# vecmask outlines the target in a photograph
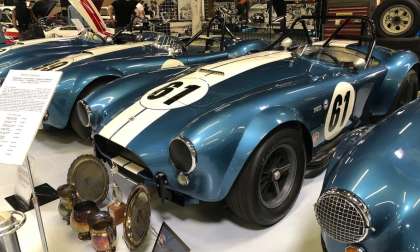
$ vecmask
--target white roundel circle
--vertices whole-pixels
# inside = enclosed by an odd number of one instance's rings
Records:
[[[336,85],[329,107],[326,118],[324,129],[324,136],[326,140],[331,140],[337,136],[347,125],[349,121],[353,111],[355,100],[355,92],[354,88],[350,83],[346,82],[341,82]]]
[[[169,59],[167,60],[162,64],[161,69],[165,69],[172,68],[180,67],[184,66],[184,63],[178,60],[174,59]]]
[[[187,106],[203,98],[208,92],[209,88],[208,84],[204,81],[200,79],[194,78],[187,78],[185,79],[181,79],[164,84],[152,89],[142,96],[140,100],[141,105],[148,109],[161,110],[175,109],[176,108]]]

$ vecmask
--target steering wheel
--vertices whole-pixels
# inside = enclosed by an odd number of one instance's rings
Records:
[[[328,57],[333,60],[334,64],[339,65],[342,63],[334,56],[333,56],[330,54],[326,52],[321,52],[320,54],[324,55]]]

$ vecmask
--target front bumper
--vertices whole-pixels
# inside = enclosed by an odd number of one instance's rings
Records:
[[[123,158],[120,154],[117,158],[113,157],[110,157],[95,145],[95,155],[104,163],[109,171],[113,165],[119,169],[117,174],[120,187],[123,187],[125,192],[131,191],[134,185],[143,184],[149,187],[155,188],[157,190],[158,194],[161,199],[170,201],[182,206],[195,204],[199,203],[199,201],[179,192],[173,190],[167,185],[169,184],[165,174],[159,173],[155,175],[139,160],[134,161],[126,156],[130,157],[130,154],[125,154]]]

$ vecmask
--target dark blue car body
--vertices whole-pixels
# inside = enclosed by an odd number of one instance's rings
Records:
[[[398,110],[391,116],[374,127],[369,127],[357,130],[348,135],[338,147],[331,163],[327,170],[321,196],[332,190],[348,193],[366,207],[366,216],[369,224],[364,227],[366,234],[361,241],[350,243],[341,242],[334,239],[323,229],[322,237],[326,252],[332,252],[345,251],[346,247],[352,245],[367,252],[372,251],[390,252],[399,251],[418,251],[420,247],[419,233],[420,229],[419,209],[420,197],[419,189],[420,177],[420,164],[419,155],[420,137],[419,133],[420,121],[420,100],[417,100]],[[336,223],[345,227],[347,222],[340,217]],[[343,214],[337,210],[336,215]]]
[[[4,78],[10,69],[21,70],[25,70],[66,56],[71,54],[78,53],[84,50],[92,48],[103,44],[103,42],[94,40],[87,40],[79,37],[71,38],[61,38],[41,39],[19,42],[13,45],[4,47],[0,49],[0,78]]]
[[[64,72],[58,85],[54,96],[48,110],[48,118],[44,121],[44,125],[50,126],[61,129],[67,126],[76,102],[85,95],[92,91],[91,89],[127,75],[142,73],[158,70],[162,68],[170,68],[174,65],[195,65],[208,63],[241,56],[254,51],[260,51],[267,47],[267,43],[260,40],[243,41],[233,42],[226,47],[226,50],[218,52],[210,52],[199,54],[191,53],[188,51],[181,53],[172,53],[166,48],[159,44],[151,42],[143,42],[129,43],[122,45],[113,45],[87,50],[79,54],[74,55],[37,67],[37,69],[44,70],[56,70]],[[54,65],[59,66],[61,63],[65,65],[60,67],[54,67]],[[133,83],[133,88],[139,86]],[[115,92],[119,92],[117,87]],[[120,92],[125,92],[129,90],[124,90]]]

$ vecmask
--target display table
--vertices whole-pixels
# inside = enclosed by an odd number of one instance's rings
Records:
[[[193,251],[239,251],[243,252],[266,251],[321,252],[319,227],[316,223],[313,207],[321,188],[323,179],[323,175],[314,179],[305,181],[300,195],[294,207],[281,222],[269,228],[259,230],[251,229],[241,226],[241,222],[236,219],[229,211],[219,204],[204,204],[199,206],[181,207],[168,202],[164,204],[153,194],[151,226],[158,232],[163,220],[167,223]],[[32,167],[37,184],[47,183],[56,188],[60,185],[65,183],[68,167],[78,155],[92,153],[92,148],[77,141],[71,132],[47,132],[40,131],[30,150],[30,155],[33,159]],[[94,251],[89,241],[79,241],[76,234],[61,219],[57,210],[58,200],[41,207],[48,243],[49,251]],[[23,252],[42,251],[42,246],[36,222],[35,211],[27,212],[27,223],[18,231],[21,247]],[[11,208],[3,198],[14,193],[14,184],[16,180],[16,172],[14,168],[2,168],[0,178],[0,210],[7,210]],[[156,238],[151,230],[139,251],[151,251]],[[122,225],[117,227],[118,237],[117,251],[129,251],[122,240]]]

